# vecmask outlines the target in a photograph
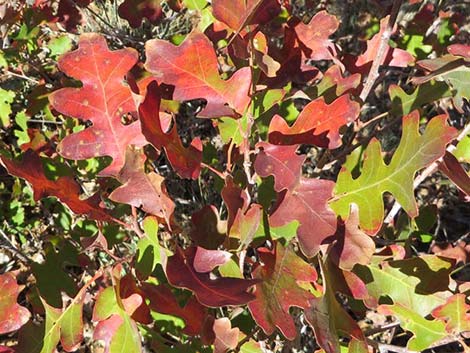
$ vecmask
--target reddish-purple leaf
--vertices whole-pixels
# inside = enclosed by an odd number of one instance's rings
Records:
[[[142,132],[146,139],[158,150],[164,149],[170,163],[175,170],[181,177],[195,179],[199,176],[202,159],[202,142],[198,137],[193,140],[188,148],[184,147],[179,136],[175,125],[170,128],[170,131],[164,132],[162,128],[162,123],[159,115],[161,94],[160,89],[156,81],[152,81],[147,88],[147,93],[144,101],[139,107],[139,116],[142,127]]]
[[[254,295],[248,292],[249,288],[258,282],[255,280],[248,280],[236,278],[221,278],[211,279],[209,273],[200,273],[196,272],[193,266],[196,248],[190,248],[184,252],[178,247],[175,254],[168,259],[166,272],[169,282],[174,286],[188,289],[194,292],[199,302],[205,306],[214,307],[233,305],[242,305],[254,299]]]
[[[21,163],[12,161],[4,157],[0,157],[0,161],[7,169],[11,174],[26,180],[31,184],[33,188],[35,202],[45,197],[55,197],[65,204],[76,214],[82,214],[96,220],[107,221],[112,219],[104,210],[99,207],[99,197],[93,196],[87,199],[80,198],[80,186],[72,177],[66,176],[60,177],[54,181],[48,179],[44,173],[41,160],[37,154],[30,149],[24,154]]]
[[[214,321],[213,328],[215,335],[214,349],[214,353],[224,353],[237,347],[240,332],[240,328],[232,328],[230,320],[224,317]]]
[[[442,162],[439,163],[439,169],[463,192],[470,197],[470,177],[454,155],[452,153],[446,152],[443,158]]]
[[[228,211],[227,229],[229,233],[239,213],[244,213],[248,207],[248,196],[245,190],[243,190],[237,185],[233,181],[232,177],[227,177],[225,181],[225,185],[221,192],[222,199],[223,199]]]
[[[144,18],[147,18],[150,23],[157,25],[161,19],[163,15],[161,4],[161,0],[126,0],[118,7],[118,12],[119,16],[127,20],[132,28],[136,28],[140,26]]]
[[[201,247],[197,247],[194,259],[194,268],[197,272],[201,273],[205,273],[210,272],[217,267],[226,263],[230,259],[232,254],[229,252],[221,250],[208,250]]]
[[[330,104],[326,104],[323,97],[321,97],[309,103],[302,111],[297,118],[294,124],[290,128],[284,119],[276,114],[271,121],[269,128],[269,141],[274,144],[294,145],[297,144],[313,144],[332,149],[339,147],[341,144],[341,138],[339,134],[339,128],[346,124],[356,120],[359,115],[360,107],[358,103],[351,100],[348,95],[343,95]]]
[[[255,162],[255,169],[258,175],[265,177],[273,174],[275,181],[275,190],[281,193],[276,207],[270,217],[269,224],[274,227],[279,227],[296,220],[300,222],[297,233],[301,248],[304,254],[310,258],[318,252],[320,245],[326,241],[335,234],[337,226],[337,219],[335,214],[329,207],[327,202],[332,196],[332,191],[334,187],[334,182],[328,180],[301,178],[301,166],[304,158],[295,154],[296,146],[275,146],[262,143],[257,146],[262,148]]]
[[[207,317],[207,309],[198,302],[194,296],[190,298],[184,307],[180,306],[176,298],[169,287],[165,285],[156,285],[148,283],[143,283],[142,290],[145,294],[145,297],[149,299],[149,308],[154,311],[159,313],[171,315],[179,317],[184,320],[185,324],[183,331],[186,334],[194,336],[202,333],[204,326],[204,322]]]
[[[317,61],[322,60],[331,60],[336,54],[336,49],[334,43],[328,38],[339,28],[339,22],[335,16],[329,14],[325,11],[320,11],[312,18],[308,24],[300,23],[295,27],[295,31],[300,42],[303,55],[304,58]]]
[[[21,306],[17,302],[17,298],[23,287],[17,284],[15,274],[8,272],[0,275],[0,335],[18,330],[22,326],[28,321],[31,315],[29,311],[25,307]]]
[[[116,176],[124,164],[125,160],[125,152],[128,145],[145,146],[147,142],[141,132],[140,122],[138,121],[125,125],[121,122],[121,118],[128,113],[135,113],[137,109],[135,105],[130,87],[124,83],[125,76],[137,61],[137,52],[133,49],[129,48],[113,51],[108,49],[105,39],[97,34],[83,34],[80,38],[78,49],[62,56],[59,61],[59,68],[66,74],[82,82],[83,88],[63,88],[52,93],[49,98],[52,106],[61,113],[85,121],[91,121],[94,125],[84,130],[67,136],[60,142],[58,147],[59,153],[66,158],[80,160],[94,157],[109,156],[113,158],[112,163],[99,174],[102,176]]]
[[[271,335],[277,326],[287,339],[292,340],[296,337],[296,329],[294,321],[289,313],[289,308],[293,306],[303,308],[307,308],[313,296],[309,291],[299,286],[297,282],[314,282],[317,278],[317,274],[314,268],[304,261],[290,248],[285,248],[279,242],[273,252],[266,249],[258,249],[260,258],[262,262],[257,266],[253,272],[254,278],[262,280],[256,286],[255,294],[256,298],[247,305],[254,319],[267,335]]]
[[[323,93],[331,88],[336,87],[335,92],[336,96],[339,97],[346,93],[350,93],[354,92],[361,82],[361,75],[357,73],[351,75],[347,77],[343,77],[340,67],[337,65],[333,65],[325,72],[323,77],[320,83],[316,87],[317,91],[317,95],[323,95]]]
[[[212,3],[213,14],[216,19],[228,25],[234,31],[239,32],[247,25],[263,23],[267,22],[279,14],[281,10],[280,3],[276,0],[214,0]]]
[[[222,244],[225,239],[227,231],[227,221],[220,220],[220,216],[216,207],[212,205],[206,205],[201,209],[192,214],[191,220],[192,222],[192,227],[190,235],[192,240],[199,246],[203,247],[203,248],[215,250]]]
[[[142,151],[133,148],[129,148],[126,155],[126,163],[119,174],[118,178],[123,185],[114,190],[110,195],[109,198],[114,201],[131,205],[135,207],[141,207],[146,212],[164,219],[169,224],[175,207],[166,190],[163,177],[153,172],[149,173],[145,173],[144,167],[145,159],[146,158]]]
[[[149,40],[146,44],[146,52],[147,58],[145,66],[160,82],[176,86],[172,97],[177,100],[187,100],[203,98],[207,100],[207,105],[199,115],[211,118],[215,117],[235,115],[234,110],[241,115],[251,101],[248,95],[251,79],[250,68],[241,69],[234,73],[230,79],[222,80],[218,71],[217,57],[210,41],[203,33],[192,32],[179,47],[166,41],[158,39]]]

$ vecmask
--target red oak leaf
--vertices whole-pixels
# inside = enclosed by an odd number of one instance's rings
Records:
[[[291,145],[304,143],[317,145],[331,149],[338,148],[341,144],[341,138],[339,132],[339,128],[348,123],[353,121],[359,116],[360,106],[358,103],[351,100],[348,95],[343,95],[330,104],[326,104],[323,97],[321,97],[309,103],[302,111],[297,118],[294,124],[290,128],[284,119],[276,114],[271,121],[269,128],[269,141],[274,144],[282,144]]]
[[[155,39],[147,41],[145,46],[147,58],[145,66],[160,82],[176,86],[172,97],[177,100],[188,100],[202,98],[207,100],[207,106],[201,111],[200,115],[209,118],[235,115],[234,110],[241,115],[251,101],[248,95],[251,79],[250,68],[243,68],[234,73],[230,79],[223,81],[219,74],[217,57],[210,41],[203,33],[192,32],[179,47],[163,40]]]
[[[269,220],[270,226],[281,227],[297,219],[300,223],[297,233],[302,251],[306,256],[311,257],[317,253],[321,244],[325,242],[336,233],[337,219],[335,213],[329,208],[327,201],[332,197],[332,193],[335,183],[329,180],[311,179],[301,177],[301,168],[304,158],[295,154],[296,146],[277,146],[259,142],[258,146],[262,149],[258,155],[255,164],[255,170],[260,177],[274,176],[275,184],[275,190],[280,193],[277,206],[271,214]]]
[[[127,20],[132,28],[136,28],[140,26],[144,18],[147,18],[149,22],[154,25],[158,24],[161,19],[163,15],[161,4],[161,0],[125,0],[118,8],[118,12],[119,16]]]
[[[281,10],[280,3],[276,0],[214,0],[212,3],[214,17],[220,21],[226,23],[232,30],[239,32],[247,25],[265,23],[277,16]]]
[[[178,247],[175,255],[171,256],[168,260],[166,271],[169,282],[174,286],[188,289],[194,292],[199,302],[205,306],[214,307],[233,305],[242,305],[254,299],[254,295],[247,291],[250,287],[258,282],[255,280],[248,280],[236,278],[221,278],[211,279],[209,273],[200,273],[196,272],[193,266],[196,248],[190,248],[184,252]]]
[[[25,307],[21,306],[17,303],[17,298],[23,287],[18,285],[16,281],[16,277],[12,272],[8,272],[0,275],[0,334],[4,334],[18,330],[22,326],[28,321],[31,315],[29,311]]]
[[[181,177],[195,179],[199,176],[202,159],[202,142],[198,137],[193,140],[188,148],[184,147],[178,134],[176,126],[171,127],[169,131],[164,132],[162,128],[162,123],[159,114],[161,98],[160,88],[156,82],[152,81],[147,88],[147,93],[145,99],[139,107],[139,116],[142,127],[142,132],[146,139],[158,150],[164,149],[170,163],[175,170]]]
[[[370,69],[371,65],[377,54],[383,34],[386,30],[389,16],[385,16],[380,23],[380,31],[371,38],[367,43],[367,50],[357,58],[354,64],[350,67],[350,71],[353,72],[367,73]],[[415,60],[413,56],[405,50],[388,46],[387,51],[382,60],[381,65],[401,67],[405,67],[414,62]]]
[[[336,49],[334,43],[328,38],[339,28],[339,22],[335,16],[329,14],[325,11],[320,11],[312,18],[308,24],[300,23],[295,27],[295,31],[300,42],[304,59],[311,59],[316,61],[321,60],[332,60],[336,54]]]
[[[237,347],[240,332],[240,328],[232,328],[231,323],[229,319],[224,317],[224,318],[217,319],[214,321],[213,328],[215,335],[214,349],[214,353],[224,353]]]
[[[257,267],[253,272],[253,277],[262,280],[256,286],[255,294],[256,298],[247,305],[254,319],[267,335],[271,335],[277,326],[287,339],[292,340],[296,337],[296,330],[294,321],[289,313],[289,308],[293,306],[304,308],[309,307],[309,301],[315,297],[307,290],[299,286],[297,282],[314,282],[317,278],[317,274],[314,268],[304,261],[290,248],[284,248],[279,242],[273,252],[266,249],[258,249],[262,264]]]
[[[181,318],[185,321],[184,333],[192,336],[201,334],[204,326],[204,323],[208,316],[207,309],[198,302],[194,296],[189,299],[184,307],[180,306],[176,298],[169,287],[165,285],[156,285],[148,283],[143,283],[142,290],[149,301],[148,305],[151,310],[159,313],[176,316]]]
[[[145,159],[145,154],[140,150],[129,148],[126,155],[126,162],[118,176],[119,180],[123,185],[114,190],[110,195],[109,198],[114,201],[131,205],[135,207],[141,207],[146,212],[161,218],[165,219],[166,223],[170,225],[170,220],[175,207],[166,190],[164,183],[164,178],[160,175],[153,172],[149,173],[145,173],[144,167]]]
[[[21,163],[12,161],[4,157],[0,157],[0,162],[6,167],[10,174],[17,176],[29,182],[33,188],[35,202],[45,197],[55,197],[68,206],[74,213],[86,215],[93,219],[103,221],[108,221],[112,218],[107,214],[105,210],[99,207],[100,200],[98,195],[83,200],[80,196],[80,186],[72,177],[66,176],[60,177],[54,181],[48,179],[44,173],[42,163],[40,158],[33,150],[29,150],[24,154]]]
[[[105,39],[97,34],[83,34],[80,38],[78,49],[62,56],[58,63],[60,70],[69,76],[82,81],[83,88],[63,88],[52,93],[49,98],[52,106],[59,112],[85,121],[90,120],[94,125],[80,132],[69,135],[62,140],[58,147],[59,153],[66,158],[79,160],[102,156],[109,156],[113,158],[112,163],[99,174],[102,176],[116,176],[124,164],[126,147],[130,145],[143,146],[147,143],[141,132],[140,122],[137,121],[125,126],[121,121],[122,116],[128,113],[135,113],[136,109],[131,90],[124,82],[124,77],[137,61],[138,55],[134,49],[129,48],[113,51],[108,49]]]

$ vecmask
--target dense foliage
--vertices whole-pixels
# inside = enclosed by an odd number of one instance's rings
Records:
[[[0,2],[0,135],[0,210],[0,353],[108,352],[169,352],[410,352],[445,346],[455,351],[469,351],[470,316],[468,267],[470,128],[470,38],[466,2],[399,0],[390,1],[184,0],[38,0]]]

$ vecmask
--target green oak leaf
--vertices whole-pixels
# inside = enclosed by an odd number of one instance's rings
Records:
[[[351,203],[356,203],[359,209],[359,219],[361,229],[369,234],[376,234],[383,223],[384,209],[382,196],[384,192],[390,192],[397,200],[410,217],[418,216],[418,208],[414,196],[414,189],[413,184],[415,173],[444,155],[446,146],[456,136],[456,130],[446,124],[447,115],[441,115],[434,118],[429,122],[423,134],[419,134],[419,121],[420,117],[418,111],[414,111],[403,118],[403,131],[400,143],[389,164],[385,163],[382,157],[380,142],[376,139],[372,139],[366,150],[360,177],[353,178],[351,171],[343,166],[339,174],[333,197],[330,203],[331,208],[344,219],[348,217]]]
[[[438,307],[433,310],[432,314],[435,318],[446,322],[446,330],[451,334],[455,334],[457,335],[463,332],[470,332],[470,312],[469,314],[470,306],[466,302],[466,294],[459,293],[449,298],[446,303]]]
[[[410,310],[413,310],[421,316],[428,316],[434,308],[445,303],[448,296],[449,277],[452,270],[453,264],[451,260],[433,255],[425,255],[418,258],[414,258],[385,262],[380,265],[367,265],[369,266],[358,265],[354,268],[354,272],[360,277],[365,284],[370,297],[367,302],[368,306],[373,307],[384,297],[388,297],[392,300],[394,304],[399,304]]]
[[[430,81],[417,87],[412,93],[408,94],[400,87],[396,85],[391,85],[389,89],[390,97],[392,101],[392,111],[393,113],[406,115],[415,109],[419,108],[425,104],[430,103],[453,95],[446,83],[437,81]]]
[[[15,93],[13,91],[7,90],[0,88],[0,122],[2,126],[7,127],[10,125],[10,121],[9,117],[12,111],[11,108],[11,104],[13,101],[15,97]]]
[[[457,159],[461,162],[463,162],[470,163],[470,135],[466,135],[459,141],[457,145],[455,150],[452,152]]]
[[[404,329],[413,333],[413,337],[408,341],[407,346],[408,349],[414,351],[421,351],[427,349],[434,343],[444,338],[448,335],[445,329],[445,325],[443,322],[435,320],[427,320],[421,315],[399,304],[392,305],[380,305],[377,311],[382,314],[396,316],[400,321],[400,326]]]

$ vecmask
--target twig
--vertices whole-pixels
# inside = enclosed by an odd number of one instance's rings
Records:
[[[379,68],[382,63],[387,52],[388,46],[388,42],[393,31],[394,26],[397,19],[400,8],[403,0],[394,0],[393,5],[389,19],[385,30],[382,35],[377,52],[377,54],[373,61],[369,74],[360,95],[360,99],[365,102],[371,91],[379,74]]]
[[[3,70],[6,76],[7,75],[12,76],[26,80],[27,80],[36,84],[39,84],[39,81],[30,77],[27,76],[23,74],[18,74],[14,72],[7,70]]]
[[[9,250],[23,262],[27,264],[31,263],[34,261],[33,260],[16,248],[16,247],[11,241],[6,234],[1,228],[0,230],[0,234],[3,240],[7,245],[7,247],[4,247]]]
[[[367,343],[378,350],[382,353],[390,352],[403,353],[418,353],[417,351],[413,351],[408,349],[405,347],[398,346],[379,342],[369,339],[366,338]]]
[[[226,179],[226,175],[213,167],[203,162],[201,164],[202,167],[206,168],[211,171],[222,179],[224,180]]]
[[[400,324],[399,320],[391,323],[377,327],[372,328],[364,332],[364,336],[369,336],[382,332],[386,331],[399,326]]]
[[[413,186],[415,190],[423,181],[437,170],[440,162],[442,161],[442,157],[441,157],[423,170],[420,174],[414,181]],[[395,200],[394,204],[384,220],[384,223],[387,224],[391,223],[394,218],[401,208],[401,205]],[[466,135],[470,133],[470,124],[467,124],[457,137],[456,141],[462,140]],[[449,145],[446,150],[447,152],[451,153],[456,149],[456,145]]]

